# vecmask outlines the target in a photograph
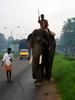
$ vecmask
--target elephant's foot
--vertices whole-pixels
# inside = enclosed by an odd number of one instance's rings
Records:
[[[38,82],[33,85],[40,86],[44,83],[40,82]]]
[[[49,79],[44,80],[45,83],[55,82],[55,81],[52,77]]]
[[[35,84],[39,81],[35,80],[34,83]]]
[[[34,85],[39,86],[43,84],[43,82],[41,81],[35,80],[34,83]]]
[[[45,84],[50,84],[51,81],[49,80],[45,80]]]

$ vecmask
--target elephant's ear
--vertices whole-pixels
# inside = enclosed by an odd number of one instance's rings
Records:
[[[32,33],[28,35],[27,40],[28,42],[32,37]]]
[[[29,35],[27,39],[28,45],[30,48],[33,48],[33,34],[32,33],[30,34]]]

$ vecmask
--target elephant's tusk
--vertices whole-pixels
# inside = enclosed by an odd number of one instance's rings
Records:
[[[40,55],[39,62],[40,65],[42,62],[42,55]]]
[[[34,58],[30,57],[30,65],[32,63],[32,59]]]

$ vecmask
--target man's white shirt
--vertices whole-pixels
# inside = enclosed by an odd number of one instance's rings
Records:
[[[13,63],[9,60],[12,59],[13,59],[13,54],[11,52],[10,54],[6,53],[3,55],[3,57],[2,61],[4,61],[4,64],[10,64]]]

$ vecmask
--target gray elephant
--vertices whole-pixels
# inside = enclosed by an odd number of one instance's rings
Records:
[[[49,34],[44,30],[38,29],[34,30],[31,34],[30,33],[27,39],[29,47],[32,49],[32,54],[33,58],[32,63],[32,74],[33,78],[40,82],[42,81],[42,83],[44,79],[45,79],[49,81],[51,79],[52,73],[52,65],[55,51],[56,43],[55,39],[54,38],[54,37]],[[42,60],[41,64],[39,64],[40,55],[42,55]]]

